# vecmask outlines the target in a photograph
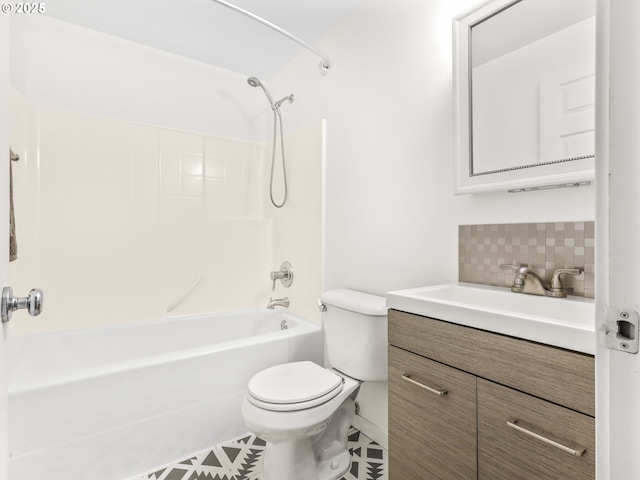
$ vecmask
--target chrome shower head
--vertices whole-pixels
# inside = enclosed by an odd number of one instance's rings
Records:
[[[261,86],[262,85],[259,79],[255,77],[249,77],[247,80],[247,82],[250,86],[255,87]]]
[[[247,82],[250,86],[255,87],[261,87],[267,97],[272,109],[275,110],[276,108],[274,104],[274,101],[272,97],[269,92],[259,79],[255,77],[248,77]]]
[[[281,99],[277,102],[275,102],[267,89],[257,77],[250,77],[246,80],[248,84],[253,87],[258,87],[262,88],[270,103],[272,110],[279,111],[280,106],[286,101],[289,101],[289,103],[292,103],[294,99],[294,95],[292,94]]]

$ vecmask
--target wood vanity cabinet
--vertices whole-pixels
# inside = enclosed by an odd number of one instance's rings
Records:
[[[587,480],[595,478],[595,389],[593,356],[390,309],[389,316],[389,465],[391,480],[419,479],[436,480],[480,479],[485,480]]]

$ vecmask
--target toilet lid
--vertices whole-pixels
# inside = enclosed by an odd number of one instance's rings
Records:
[[[249,394],[255,399],[271,404],[300,404],[321,398],[330,394],[330,399],[342,390],[342,377],[312,362],[304,361],[279,365],[265,369],[252,377],[248,385]],[[312,402],[316,404],[323,402]]]

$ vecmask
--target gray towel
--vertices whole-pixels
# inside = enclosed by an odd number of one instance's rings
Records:
[[[16,154],[10,149],[10,234],[9,257],[9,261],[15,261],[17,258],[17,244],[15,226],[14,206],[13,199],[13,192],[12,169],[12,165],[13,161],[17,161],[20,157]]]

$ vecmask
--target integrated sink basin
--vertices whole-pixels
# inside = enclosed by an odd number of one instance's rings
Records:
[[[510,289],[505,288],[463,283],[452,283],[441,285],[389,292],[386,296],[388,308],[516,337],[589,354],[595,354],[596,343],[595,332],[595,305],[593,300],[580,297],[556,298],[514,293]]]

